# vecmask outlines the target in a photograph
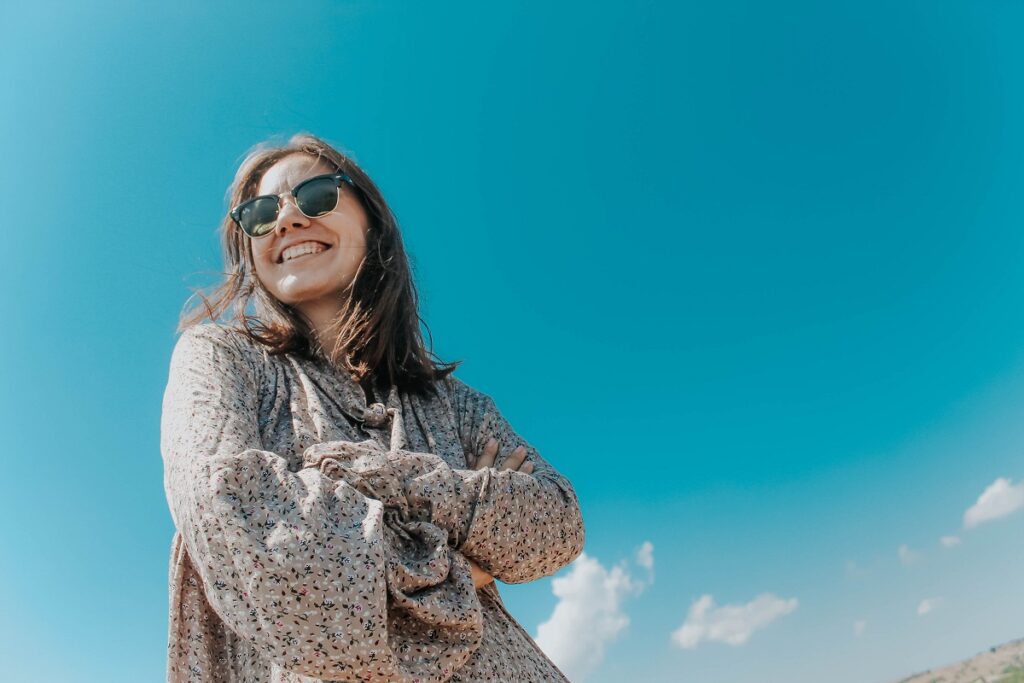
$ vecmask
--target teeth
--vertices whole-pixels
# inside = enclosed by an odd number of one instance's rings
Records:
[[[309,241],[290,247],[283,252],[282,257],[282,262],[307,254],[318,253],[325,250],[327,247],[320,243]]]

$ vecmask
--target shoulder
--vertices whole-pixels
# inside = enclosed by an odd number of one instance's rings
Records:
[[[475,403],[491,399],[488,395],[464,381],[452,373],[439,381],[439,385],[453,403],[454,404],[460,404]]]
[[[444,389],[460,428],[470,428],[480,424],[485,415],[497,411],[494,401],[490,395],[466,382],[453,374],[449,375],[439,382]]]
[[[207,322],[192,325],[184,330],[179,336],[175,345],[175,350],[181,349],[186,350],[196,350],[206,348],[221,348],[243,354],[244,348],[241,342],[246,337],[234,328],[219,323]]]
[[[173,349],[171,363],[172,367],[184,364],[197,369],[205,369],[211,372],[238,371],[254,372],[258,366],[261,355],[253,342],[241,330],[219,323],[207,322],[193,325],[185,329],[178,338]]]

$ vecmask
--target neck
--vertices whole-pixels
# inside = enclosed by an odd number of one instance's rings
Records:
[[[316,338],[327,354],[332,352],[337,339],[337,331],[333,328],[340,312],[340,307],[336,301],[329,302],[304,302],[302,306],[297,308],[308,321]]]

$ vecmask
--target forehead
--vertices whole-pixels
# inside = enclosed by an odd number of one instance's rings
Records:
[[[283,193],[291,189],[300,182],[310,177],[333,172],[333,167],[327,162],[305,154],[297,153],[283,158],[277,162],[266,171],[262,177],[257,190],[258,195]]]

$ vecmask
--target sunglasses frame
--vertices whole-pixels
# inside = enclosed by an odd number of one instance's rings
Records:
[[[271,194],[257,196],[240,203],[229,212],[231,218],[242,232],[251,239],[258,239],[271,234],[274,229],[260,235],[254,235],[245,230],[240,221],[242,209],[252,203],[262,199],[275,199],[277,203],[277,213],[274,218],[275,222],[280,213],[283,196],[291,195],[295,200],[296,206],[302,214],[310,218],[315,218],[325,215],[331,211],[317,215],[310,215],[303,211],[296,195],[306,184],[326,178],[330,178],[334,180],[339,191],[342,183],[348,183],[351,187],[355,188],[354,182],[349,175],[342,172],[338,172],[314,176],[303,180],[290,190],[281,194]],[[335,206],[331,210],[336,209],[341,196],[336,196]]]

